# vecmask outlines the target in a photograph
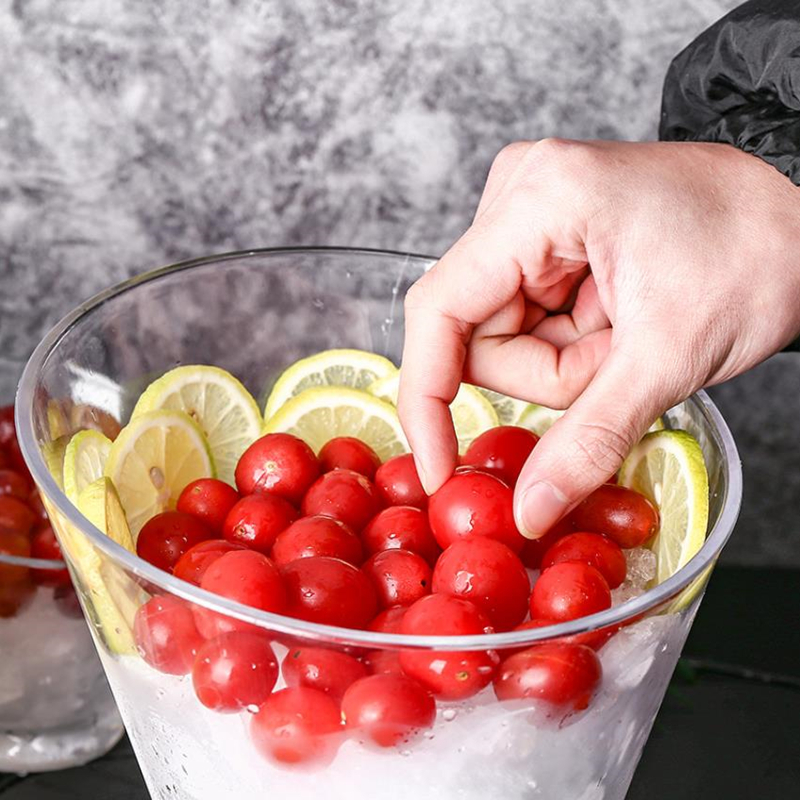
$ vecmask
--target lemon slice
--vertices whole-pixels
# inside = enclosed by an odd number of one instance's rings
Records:
[[[78,496],[84,488],[103,476],[105,465],[112,442],[100,432],[93,430],[85,430],[77,433],[71,437],[65,451],[63,461],[63,486],[65,493],[73,504],[77,504]]]
[[[365,389],[376,380],[395,374],[398,368],[387,358],[370,352],[353,349],[333,349],[299,360],[287,368],[280,376],[274,385],[266,403],[264,418],[268,421],[288,400],[309,388],[335,386],[357,389]]]
[[[240,456],[261,434],[262,419],[258,405],[240,381],[224,370],[213,366],[186,365],[171,370],[148,386],[137,402],[132,414],[132,420],[145,413],[164,409],[185,412],[200,425],[211,448],[219,478],[233,485],[235,468]]]
[[[491,403],[498,417],[499,425],[517,425],[522,414],[526,412],[531,405],[530,403],[512,397],[495,391],[476,386],[475,388]]]
[[[42,443],[41,448],[41,452],[47,468],[51,474],[59,488],[64,490],[64,457],[67,446],[70,440],[69,436],[65,435],[51,441]]]
[[[499,424],[497,412],[487,398],[475,387],[469,384],[462,384],[450,407],[459,446],[459,453],[463,454],[473,439],[485,431]],[[399,371],[397,373],[375,381],[367,387],[367,392],[396,406],[399,389]]]
[[[291,433],[306,441],[316,453],[332,438],[343,436],[355,437],[370,445],[382,460],[407,451],[407,444],[394,406],[363,391],[342,387],[322,387],[305,390],[285,403],[267,422],[264,433],[281,432]]]
[[[619,474],[619,483],[645,495],[659,508],[661,527],[650,546],[657,556],[656,583],[661,583],[682,568],[702,547],[707,533],[709,506],[709,489],[708,476],[702,452],[697,440],[685,431],[667,430],[647,434],[633,449],[623,464]]]
[[[536,404],[527,404],[527,406],[521,413],[516,423],[511,423],[527,428],[541,437],[550,429],[554,423],[566,413],[566,410],[559,410]],[[664,423],[660,417],[649,427],[648,432],[664,430]]]
[[[111,479],[119,494],[134,540],[145,523],[156,514],[174,508],[181,491],[191,482],[197,479],[216,476],[212,454],[201,427],[185,412],[161,410],[143,413],[131,419],[111,446],[105,468],[105,476]]]

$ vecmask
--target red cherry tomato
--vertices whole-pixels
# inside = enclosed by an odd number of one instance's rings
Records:
[[[458,541],[446,549],[438,560],[433,575],[433,591],[444,593],[473,602],[488,618],[495,630],[506,631],[520,623],[527,614],[531,587],[527,571],[517,555],[502,543],[485,537]]]
[[[0,408],[0,450],[6,449],[13,443],[17,443],[14,419],[14,405],[9,405]]]
[[[374,650],[368,652],[364,657],[364,663],[369,673],[373,675],[380,674],[397,674],[404,675],[400,661],[399,652],[388,650]]]
[[[336,735],[342,731],[340,708],[338,702],[322,692],[311,688],[298,686],[284,689],[271,695],[252,718],[250,731],[252,739],[257,749],[264,757],[281,763],[296,764],[326,764],[332,760],[341,742],[341,737]]]
[[[557,541],[564,536],[574,532],[571,519],[567,516],[556,524],[540,538],[535,540],[526,540],[520,555],[522,561],[525,566],[530,569],[539,569],[541,564],[541,560],[545,552]]]
[[[542,557],[541,568],[545,570],[557,563],[568,561],[579,561],[593,566],[605,577],[610,589],[614,589],[624,581],[627,569],[626,559],[621,549],[615,542],[601,534],[579,532],[565,536],[551,546]]]
[[[562,643],[584,645],[596,650],[600,649],[616,631],[615,627],[604,628],[549,640]],[[546,627],[559,624],[557,621],[545,619],[533,619],[518,625],[514,630],[518,631]],[[528,649],[530,645],[503,651],[501,655],[506,657],[514,653]]]
[[[357,566],[363,562],[363,548],[360,540],[344,522],[327,516],[316,515],[299,519],[278,535],[272,548],[272,559],[280,566],[304,557],[325,556],[341,559]]]
[[[320,474],[319,461],[309,446],[299,438],[287,433],[272,433],[261,438],[251,445],[242,455],[236,467],[235,478],[239,492],[245,496],[257,492],[275,494],[298,506],[307,490]]]
[[[430,593],[432,575],[430,566],[420,555],[406,550],[386,550],[372,556],[362,568],[374,585],[380,607],[387,609],[393,606],[409,606],[422,596]]]
[[[443,549],[461,539],[471,539],[484,536],[503,542],[518,554],[526,541],[517,530],[513,515],[513,491],[498,478],[487,473],[474,470],[454,475],[429,499],[429,521],[436,540]]]
[[[321,476],[309,489],[302,502],[302,510],[304,517],[319,514],[330,516],[345,522],[354,532],[360,532],[380,509],[380,502],[373,484],[364,476],[350,470],[338,469]]]
[[[39,526],[31,538],[31,557],[36,559],[62,561],[62,553],[52,528],[48,523]],[[30,571],[35,582],[41,585],[52,586],[67,586],[72,583],[67,569],[37,569]]]
[[[34,487],[28,497],[27,500],[28,505],[37,517],[39,522],[49,522],[49,519],[38,490]]]
[[[337,437],[327,442],[319,452],[319,456],[322,472],[327,472],[337,469],[347,469],[361,474],[372,480],[381,464],[380,458],[371,447],[357,438],[347,437]]]
[[[399,655],[401,667],[406,674],[415,679],[435,695],[447,700],[458,700],[474,695],[490,682],[498,662],[496,653],[484,651],[425,651],[403,650]],[[412,635],[463,635],[492,632],[488,618],[471,602],[442,594],[433,594],[422,598],[408,609],[401,624],[401,633]]]
[[[278,614],[284,613],[286,606],[286,592],[280,574],[271,560],[262,554],[248,550],[225,553],[209,565],[201,579],[201,588],[254,608]],[[194,611],[198,629],[207,638],[236,630],[254,630],[250,624],[196,605]]]
[[[258,706],[266,701],[275,685],[279,671],[274,652],[269,641],[263,633],[247,631],[234,631],[207,641],[199,648],[192,670],[192,680],[196,695],[203,705],[215,711],[226,713],[233,713],[252,705]]]
[[[144,660],[151,666],[161,672],[176,675],[188,674],[191,670],[194,659],[203,642],[202,637],[196,627],[192,611],[187,604],[175,597],[166,595],[154,597],[137,610],[134,621],[134,635],[138,651]]]
[[[497,476],[509,486],[514,486],[525,462],[539,440],[538,436],[530,430],[515,426],[498,426],[484,432],[473,441],[462,458],[462,464],[479,468]]]
[[[247,549],[243,546],[219,539],[211,539],[199,543],[188,550],[181,556],[173,569],[174,576],[200,587],[202,578],[209,566],[227,552]]]
[[[5,469],[10,468],[10,462],[4,450],[0,447],[0,469]]]
[[[282,664],[282,673],[287,686],[303,686],[319,690],[339,700],[351,684],[367,675],[367,668],[354,657],[332,649],[302,646],[290,649]]]
[[[561,622],[579,618],[607,609],[611,606],[611,596],[607,581],[599,571],[588,564],[577,562],[565,562],[556,564],[543,572],[534,584],[530,602],[531,617],[535,619],[547,619]]]
[[[24,535],[28,535],[38,520],[36,515],[23,500],[9,494],[0,495],[0,528],[16,531]]]
[[[392,549],[402,549],[414,552],[421,556],[433,567],[441,551],[432,533],[426,512],[412,506],[391,506],[378,513],[370,522],[361,534],[365,549],[372,554]]]
[[[365,574],[351,564],[337,559],[326,557],[312,557],[301,559],[281,567],[281,572],[287,591],[287,615],[312,622],[351,628],[364,628],[376,614],[377,608],[376,594],[372,584]]]
[[[244,545],[265,555],[269,554],[278,535],[287,528],[297,517],[297,511],[289,502],[281,497],[267,494],[255,494],[244,497],[235,504],[226,517],[223,526],[223,536],[228,541]]]
[[[28,536],[18,530],[0,527],[0,554],[24,558],[31,558],[31,546]],[[30,578],[29,567],[0,562],[0,585],[27,582]]]
[[[166,511],[150,519],[141,530],[136,543],[137,555],[164,571],[171,572],[180,557],[193,546],[212,537],[213,532],[205,523],[191,515],[176,511]]]
[[[401,606],[394,606],[381,611],[372,621],[367,628],[371,631],[385,633],[401,633],[402,621],[408,608]]]
[[[654,536],[658,529],[659,523],[658,511],[646,497],[628,488],[611,484],[606,484],[599,487],[573,510],[570,515],[576,530],[596,532],[607,536],[623,548],[634,548],[642,545]]]
[[[499,700],[535,699],[544,701],[563,710],[581,710],[587,707],[602,678],[602,670],[600,662],[594,651],[587,646],[554,642],[540,644],[510,657],[503,662],[494,681],[495,694]]]
[[[392,505],[412,506],[425,510],[428,505],[428,497],[423,488],[416,469],[412,454],[403,454],[389,459],[382,465],[378,469],[375,476],[375,482],[379,495],[385,504]]]
[[[21,474],[11,469],[2,468],[0,471],[0,496],[7,495],[14,496],[26,503],[31,493],[31,486],[27,479]]]
[[[400,674],[375,674],[355,682],[346,692],[342,701],[342,715],[347,729],[366,737],[382,747],[391,747],[408,742],[410,738],[422,731],[433,727],[436,715],[436,704],[430,693],[414,680]]]
[[[228,513],[240,499],[238,492],[226,483],[217,479],[203,478],[188,484],[181,493],[176,506],[176,510],[195,516],[205,522],[216,535],[221,535],[223,524]]]

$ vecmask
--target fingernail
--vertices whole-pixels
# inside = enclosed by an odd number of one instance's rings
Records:
[[[537,539],[544,535],[566,511],[568,506],[567,498],[555,487],[545,482],[537,482],[522,492],[515,501],[515,518],[519,529],[523,536],[529,539]]]
[[[427,475],[419,460],[415,454],[414,458],[414,462],[419,479],[426,494],[429,495],[432,493],[429,484]]]

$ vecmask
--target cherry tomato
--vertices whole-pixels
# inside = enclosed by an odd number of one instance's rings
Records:
[[[535,619],[547,619],[561,622],[579,618],[607,609],[611,606],[611,596],[608,583],[600,572],[588,564],[577,562],[564,562],[556,564],[543,572],[534,584],[530,600],[531,617]]]
[[[0,469],[5,469],[10,468],[10,461],[4,450],[0,446]]]
[[[401,633],[402,621],[408,608],[401,606],[394,606],[381,611],[372,621],[367,628],[371,631],[385,633]]]
[[[435,695],[448,700],[458,700],[474,695],[490,682],[498,662],[496,653],[484,651],[427,651],[405,650],[399,653],[401,667],[406,674],[415,679]],[[401,633],[412,635],[462,635],[487,633],[492,631],[488,618],[471,602],[443,594],[433,594],[422,598],[408,609],[401,623]]]
[[[425,510],[428,505],[428,497],[423,488],[416,469],[412,454],[403,454],[389,459],[379,467],[375,475],[375,482],[379,495],[385,504],[392,505],[412,506]]]
[[[350,470],[338,469],[323,475],[311,486],[302,502],[302,511],[304,516],[321,514],[333,517],[346,523],[354,532],[360,532],[366,525],[380,510],[380,502],[373,484],[366,477]]]
[[[515,426],[500,426],[490,429],[478,436],[470,445],[463,457],[462,465],[473,466],[495,475],[510,486],[514,486],[525,462],[539,440],[538,436],[530,430]]]
[[[212,537],[213,532],[205,523],[191,515],[177,511],[166,511],[151,518],[141,529],[136,543],[137,555],[164,571],[171,572],[180,557],[193,546]]]
[[[244,497],[235,504],[226,517],[223,526],[223,535],[226,540],[249,547],[266,555],[269,554],[278,535],[287,528],[297,517],[297,511],[288,501],[278,496],[267,494],[255,494]]]
[[[287,593],[287,615],[312,622],[351,628],[364,628],[377,613],[377,598],[372,583],[366,575],[353,565],[338,559],[327,557],[311,557],[298,560],[280,567]]]
[[[610,589],[614,589],[624,581],[627,569],[626,559],[621,549],[615,542],[601,534],[579,532],[565,536],[551,546],[542,557],[541,568],[545,570],[557,563],[568,561],[579,561],[593,566],[605,577]]]
[[[327,516],[317,515],[300,518],[278,535],[272,548],[272,557],[276,564],[283,565],[301,558],[317,556],[326,556],[340,559],[357,566],[363,562],[363,548],[360,540],[344,522]]]
[[[14,419],[14,405],[9,405],[0,408],[0,450],[6,449],[17,440]]]
[[[37,559],[58,561],[63,559],[61,550],[52,528],[48,523],[39,526],[31,538],[31,557]],[[65,567],[60,569],[32,569],[31,573],[35,582],[41,585],[52,586],[66,586],[72,583],[67,569]]]
[[[396,674],[376,674],[361,679],[349,687],[342,700],[342,715],[347,729],[361,734],[382,747],[390,747],[406,743],[414,735],[433,726],[436,715],[436,704],[430,693],[415,681],[405,676]]]
[[[387,609],[393,606],[409,606],[422,596],[430,593],[432,575],[430,566],[421,556],[410,551],[393,549],[377,553],[368,560],[362,568],[374,585],[380,607]]]
[[[642,545],[654,536],[658,529],[659,523],[658,511],[646,497],[628,488],[606,483],[598,488],[575,508],[570,515],[576,530],[596,532],[607,536],[623,548],[634,548]]]
[[[286,592],[280,574],[271,560],[258,552],[246,550],[225,553],[209,565],[201,579],[201,588],[253,608],[278,614],[284,613],[286,606]],[[196,605],[194,611],[198,629],[207,639],[235,630],[254,630],[250,624]]]
[[[209,566],[227,552],[246,549],[244,546],[219,539],[211,539],[202,542],[192,547],[183,554],[173,568],[173,575],[194,585],[200,586],[202,578]]]
[[[327,442],[319,452],[319,456],[322,472],[327,472],[337,469],[347,469],[359,473],[372,480],[381,464],[380,458],[371,447],[357,438],[347,437],[337,437]]]
[[[424,511],[412,506],[401,506],[397,505],[384,509],[373,518],[361,534],[365,549],[372,554],[391,549],[402,549],[414,552],[421,556],[433,567],[441,551],[430,528],[427,515]]]
[[[14,617],[32,600],[36,592],[35,585],[28,575],[9,582],[4,581],[2,575],[6,565],[0,564],[0,620]]]
[[[571,520],[568,515],[557,523],[539,539],[533,540],[526,540],[520,555],[523,564],[530,569],[539,569],[541,564],[542,555],[557,541],[564,536],[574,532],[574,528]]]
[[[203,478],[194,481],[187,485],[181,493],[177,502],[176,510],[192,515],[202,520],[217,535],[221,535],[223,524],[228,513],[240,499],[238,492],[226,483],[217,479]]]
[[[287,686],[303,686],[319,690],[339,700],[350,685],[368,674],[365,666],[354,657],[332,649],[302,646],[290,649],[282,664],[282,673]]]
[[[518,554],[526,541],[517,530],[513,514],[513,491],[498,478],[487,473],[474,470],[454,475],[429,499],[429,519],[432,531],[438,543],[443,549],[461,539],[471,539],[485,536],[502,542]]]
[[[176,675],[188,674],[191,670],[194,659],[203,642],[202,637],[197,629],[191,608],[180,599],[167,595],[154,597],[137,610],[134,620],[134,635],[138,651],[144,660],[151,666],[161,672]]]
[[[583,633],[560,637],[547,641],[553,641],[563,643],[584,645],[596,650],[600,649],[614,633],[617,628],[611,627],[601,628]],[[517,631],[546,627],[559,624],[556,620],[534,619],[524,622],[513,629]],[[528,649],[531,645],[502,651],[502,656],[506,657],[514,653]]]
[[[271,433],[261,438],[251,445],[242,455],[236,467],[235,478],[239,492],[245,496],[257,492],[274,494],[284,498],[295,505],[299,504],[304,494],[320,474],[319,461],[309,446],[299,438],[287,433]]]
[[[38,490],[34,487],[28,497],[27,500],[28,505],[37,517],[39,522],[48,522],[49,520],[47,513]]]
[[[252,718],[250,731],[252,739],[257,749],[264,757],[278,762],[292,764],[326,764],[332,760],[341,742],[341,737],[335,735],[342,731],[340,705],[329,696],[315,689],[299,686],[284,689],[271,695]]]
[[[602,670],[598,657],[591,648],[581,645],[553,642],[538,645],[511,656],[502,663],[494,681],[495,694],[499,700],[538,699],[564,710],[581,710],[587,707],[601,680]]]
[[[399,652],[390,650],[374,650],[368,652],[364,657],[364,663],[369,673],[373,675],[380,674],[404,674],[400,661]]]
[[[0,528],[3,528],[16,531],[27,536],[37,522],[37,516],[24,501],[15,496],[8,494],[0,495]]]
[[[498,631],[507,631],[522,621],[527,614],[531,587],[527,572],[518,556],[501,542],[484,537],[458,541],[446,549],[438,560],[433,575],[433,590],[471,601],[487,616],[492,626]]]
[[[233,713],[252,705],[260,705],[266,701],[275,685],[279,672],[274,652],[269,641],[263,633],[251,631],[233,631],[207,641],[199,648],[192,669],[192,679],[195,692],[201,703],[212,710],[224,713]]]
[[[0,527],[0,555],[6,555],[24,558],[31,558],[31,545],[27,535],[17,530]],[[29,567],[0,562],[0,585],[27,582],[30,578]]]
[[[31,486],[27,479],[18,472],[11,469],[2,468],[0,471],[0,496],[5,495],[12,495],[26,503],[31,493]]]

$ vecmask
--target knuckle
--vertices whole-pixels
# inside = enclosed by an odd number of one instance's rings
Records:
[[[407,312],[429,307],[431,302],[432,294],[430,284],[427,274],[415,282],[407,291],[404,300],[404,307]]]
[[[514,168],[528,153],[534,145],[526,141],[517,141],[504,146],[497,154],[493,160],[490,170],[490,175],[500,173],[504,173]]]
[[[605,477],[615,472],[632,447],[631,437],[615,428],[601,423],[583,423],[579,428],[574,439],[574,446],[580,459],[584,463],[587,473],[596,473]]]

